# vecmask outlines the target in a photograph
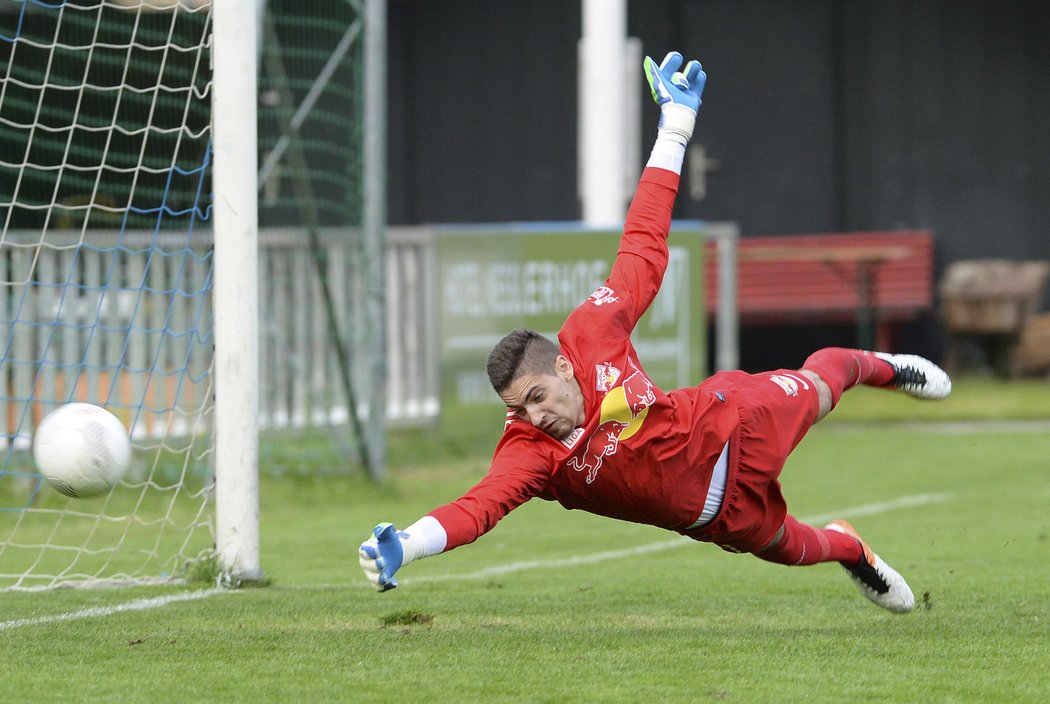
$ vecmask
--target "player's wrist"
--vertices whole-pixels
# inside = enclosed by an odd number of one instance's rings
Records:
[[[425,516],[399,532],[404,554],[403,565],[442,552],[447,542],[447,534],[439,522],[431,516]]]
[[[673,103],[667,103],[661,106],[661,118],[659,128],[659,135],[675,141],[683,145],[687,144],[692,136],[697,116],[697,112],[690,107]]]
[[[399,531],[398,536],[402,546],[403,554],[402,567],[423,557],[424,548],[421,539],[406,531]]]

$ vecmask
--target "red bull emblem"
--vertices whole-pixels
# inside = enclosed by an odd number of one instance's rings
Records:
[[[639,415],[655,402],[656,398],[653,384],[629,357],[628,362],[634,372],[624,380],[623,385],[626,400],[633,418]]]
[[[596,365],[596,390],[602,392],[608,392],[615,386],[622,373],[619,369],[607,362],[603,364]]]
[[[568,465],[577,472],[586,472],[586,484],[593,483],[606,458],[616,453],[621,442],[633,436],[640,428],[651,405],[656,401],[655,388],[652,383],[629,357],[628,364],[633,371],[620,386],[613,387],[602,400],[599,424],[580,453],[570,458]]]
[[[580,455],[571,457],[568,464],[571,468],[578,472],[586,471],[586,483],[591,484],[596,478],[599,471],[603,464],[604,458],[613,454],[618,450],[620,433],[628,427],[628,423],[612,420],[600,424]]]

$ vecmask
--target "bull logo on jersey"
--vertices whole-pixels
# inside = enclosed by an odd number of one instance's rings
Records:
[[[620,442],[627,440],[639,430],[647,415],[649,407],[656,401],[655,389],[652,383],[629,357],[628,364],[633,373],[626,377],[621,385],[614,388],[602,399],[598,426],[580,453],[569,460],[568,465],[577,472],[586,472],[586,483],[591,484],[596,478],[605,458],[617,453]]]

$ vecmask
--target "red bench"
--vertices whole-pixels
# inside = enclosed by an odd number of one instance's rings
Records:
[[[765,325],[856,322],[858,329],[858,347],[893,350],[899,324],[914,319],[932,308],[934,287],[934,243],[932,233],[926,230],[745,237],[738,240],[738,312],[741,325]],[[709,315],[717,315],[718,270],[713,245],[709,245],[706,260],[706,304]]]

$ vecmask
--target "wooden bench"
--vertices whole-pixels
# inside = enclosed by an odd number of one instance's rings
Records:
[[[854,322],[858,330],[857,346],[867,348],[894,350],[899,324],[914,319],[932,308],[934,292],[934,243],[932,233],[926,230],[743,237],[738,241],[738,311],[741,326]],[[714,248],[710,246],[706,259],[706,305],[710,316],[717,313],[718,271]]]

